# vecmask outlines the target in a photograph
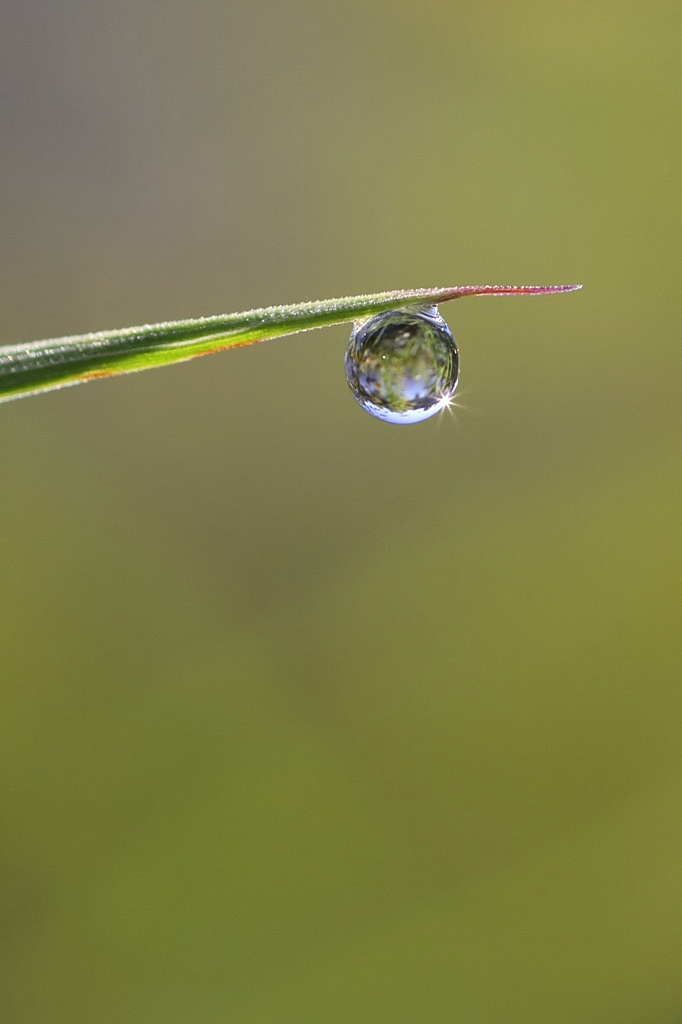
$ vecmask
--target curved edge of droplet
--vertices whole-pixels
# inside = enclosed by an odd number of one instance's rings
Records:
[[[353,393],[353,396],[363,410],[382,422],[399,425],[410,425],[422,422],[433,417],[449,406],[452,401],[457,384],[455,384],[450,394],[440,399],[429,407],[400,412],[388,409],[370,401],[360,402]]]

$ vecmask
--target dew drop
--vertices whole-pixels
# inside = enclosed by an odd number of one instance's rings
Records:
[[[347,382],[355,399],[371,415],[390,423],[415,423],[430,417],[449,404],[457,386],[459,362],[458,352],[453,335],[435,306],[385,312],[354,326],[345,358]]]

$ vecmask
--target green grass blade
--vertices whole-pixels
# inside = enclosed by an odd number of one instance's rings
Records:
[[[274,337],[364,318],[401,306],[437,304],[468,295],[544,294],[576,290],[580,285],[560,286],[473,286],[396,291],[257,309],[241,313],[167,322],[5,346],[0,346],[0,402],[81,382],[178,362],[224,349],[252,344]]]

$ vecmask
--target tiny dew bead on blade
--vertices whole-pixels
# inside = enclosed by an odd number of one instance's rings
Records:
[[[345,358],[346,376],[351,392],[359,404],[372,415],[387,422],[411,424],[427,419],[449,404],[457,387],[459,364],[458,350],[451,331],[435,305],[391,310],[354,325]]]

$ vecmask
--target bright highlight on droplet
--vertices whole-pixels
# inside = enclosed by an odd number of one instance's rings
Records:
[[[457,387],[459,364],[458,352],[453,335],[435,305],[412,310],[398,310],[382,313],[354,327],[345,358],[347,380],[355,400],[371,415],[390,423],[416,423],[432,416],[449,404]]]

